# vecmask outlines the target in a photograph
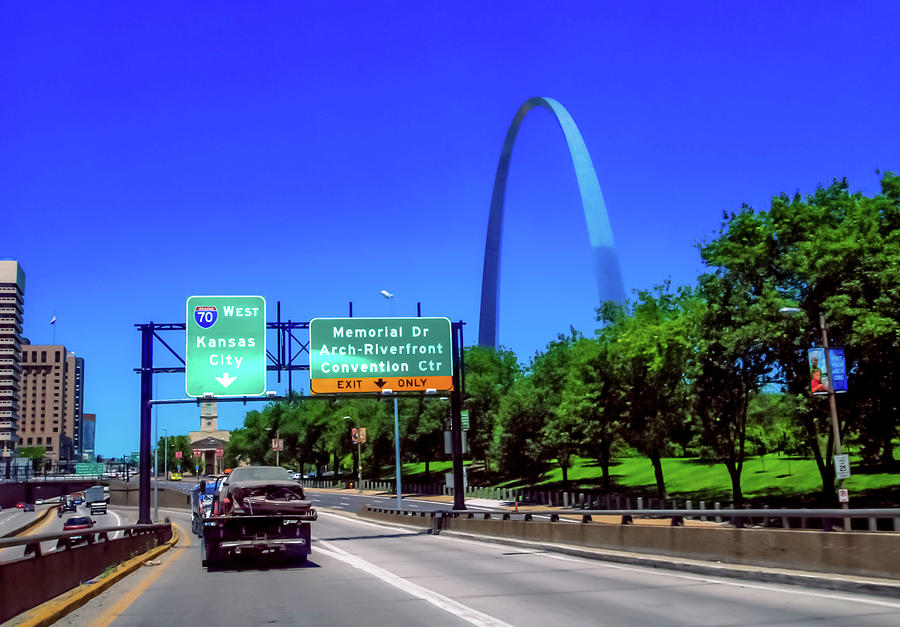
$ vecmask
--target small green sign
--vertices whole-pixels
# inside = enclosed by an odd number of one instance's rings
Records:
[[[469,430],[469,410],[461,410],[461,422],[463,430]]]
[[[265,299],[260,296],[192,296],[187,299],[185,387],[187,396],[200,397],[209,392],[217,396],[254,396],[266,393],[266,355],[265,346],[266,316]]]
[[[83,462],[81,463],[76,463],[75,468],[75,474],[78,475],[90,476],[95,475],[102,475],[105,471],[105,463],[99,463]]]

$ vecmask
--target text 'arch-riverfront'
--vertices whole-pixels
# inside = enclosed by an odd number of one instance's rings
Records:
[[[587,224],[600,302],[609,300],[625,303],[624,285],[607,212],[595,171],[582,137],[574,121],[566,109],[557,101],[551,98],[536,97],[528,100],[523,104],[512,121],[504,142],[493,188],[485,248],[479,328],[479,345],[495,347],[498,333],[500,243],[506,184],[512,149],[519,127],[526,114],[535,107],[544,107],[553,113],[565,136],[574,168]]]

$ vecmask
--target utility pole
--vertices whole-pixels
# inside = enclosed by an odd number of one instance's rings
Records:
[[[460,370],[462,339],[462,322],[451,323],[453,374],[452,373],[453,389],[450,394],[451,404],[451,446],[453,465],[454,489],[454,510],[465,510],[465,493],[463,463],[462,457],[461,382]]]
[[[820,311],[819,316],[819,322],[822,335],[822,340],[824,351],[826,369],[830,380],[830,384],[827,389],[834,443],[833,451],[835,456],[842,454],[842,447],[836,403],[836,397],[834,389],[834,374],[831,363],[826,320],[824,313]],[[850,518],[844,518],[844,526],[845,530],[850,530]],[[837,489],[842,490],[845,479],[839,479]],[[845,501],[841,503],[841,509],[849,509],[849,503]],[[837,474],[837,468],[835,464],[834,470]]]

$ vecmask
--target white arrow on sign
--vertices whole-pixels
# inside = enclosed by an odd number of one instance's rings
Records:
[[[229,377],[229,373],[225,372],[222,377],[215,377],[218,382],[226,388],[238,378],[236,377]]]

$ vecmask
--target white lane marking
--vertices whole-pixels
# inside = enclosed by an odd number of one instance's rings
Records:
[[[113,510],[108,511],[116,518],[117,522],[117,526],[122,526],[122,521],[119,515]],[[122,531],[118,531],[113,534],[113,539],[117,539],[122,536],[123,532]]]
[[[393,586],[427,602],[442,610],[480,627],[512,627],[511,625],[479,611],[469,607],[438,593],[400,577],[357,556],[351,554],[328,542],[320,540],[317,551],[348,564],[372,575]]]
[[[891,608],[900,609],[900,603],[833,593],[820,592],[792,587],[786,583],[784,588],[757,584],[742,580],[730,581],[723,574],[721,578],[689,575],[666,569],[665,576],[693,581],[774,592],[781,592],[847,602],[855,602]],[[643,574],[653,574],[660,575],[659,569],[652,567],[642,567],[614,564],[600,560],[568,556],[551,552],[553,549],[541,549],[535,548],[531,555],[565,561],[573,562],[588,566],[627,571]],[[441,535],[430,535],[438,540],[477,545],[482,548],[492,543]],[[384,529],[392,527],[320,511],[320,515],[332,516],[361,525]]]

